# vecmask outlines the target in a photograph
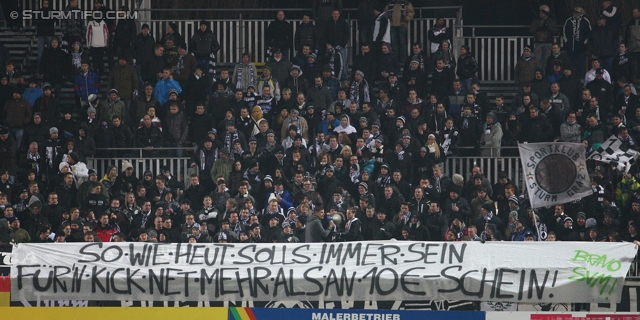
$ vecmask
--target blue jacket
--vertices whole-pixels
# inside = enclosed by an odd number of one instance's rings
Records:
[[[74,84],[74,89],[82,101],[87,101],[89,94],[98,94],[100,85],[100,82],[97,74],[93,72],[89,71],[88,73],[84,74],[80,72],[76,75],[76,78]]]
[[[324,132],[325,136],[328,136],[333,134],[333,129],[340,125],[340,121],[337,119],[335,119],[333,124],[332,127],[333,128],[328,128],[328,120],[324,119],[320,124],[319,130],[322,132]]]
[[[283,190],[283,194],[281,196],[282,200],[279,204],[280,208],[283,208],[283,210],[287,210],[289,208],[294,206],[293,203],[293,197],[289,191]],[[264,208],[268,208],[269,199],[272,193],[271,193],[266,197],[265,201]],[[275,193],[273,193],[274,195],[275,197]]]
[[[182,88],[176,80],[170,79],[163,79],[158,81],[155,87],[154,93],[155,97],[159,102],[161,106],[168,100],[169,96],[169,91],[172,89],[176,89],[179,95],[182,91]]]
[[[37,87],[35,88],[26,88],[23,94],[23,99],[25,99],[33,108],[35,101],[43,95],[43,91],[41,88]]]

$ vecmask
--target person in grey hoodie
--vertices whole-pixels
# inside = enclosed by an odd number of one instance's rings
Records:
[[[560,129],[560,140],[564,142],[568,142],[579,143],[581,142],[581,125],[577,123],[577,118],[575,112],[570,112],[567,117],[567,120],[561,124]]]
[[[328,229],[323,226],[322,219],[324,219],[325,215],[324,209],[320,206],[316,206],[313,215],[310,215],[307,221],[305,233],[305,242],[307,243],[322,242],[330,236],[335,232],[335,225],[333,221],[329,221]]]

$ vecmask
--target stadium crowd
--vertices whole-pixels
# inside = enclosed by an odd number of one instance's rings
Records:
[[[349,71],[345,54],[351,31],[341,15],[341,0],[315,0],[312,16],[306,15],[295,33],[281,10],[264,36],[270,55],[260,73],[249,52],[232,68],[216,68],[215,56],[221,46],[205,20],[189,40],[171,22],[162,39],[154,39],[145,23],[138,34],[134,20],[61,20],[62,39],[54,35],[55,20],[37,20],[38,74],[26,79],[8,57],[3,56],[5,69],[0,78],[0,104],[3,108],[0,136],[0,244],[34,242],[132,241],[173,242],[308,242],[375,240],[464,241],[640,241],[640,183],[635,165],[630,172],[619,172],[605,163],[590,163],[593,194],[573,203],[531,210],[526,193],[503,171],[491,182],[478,165],[467,172],[444,174],[442,165],[448,157],[469,156],[497,157],[517,155],[516,143],[561,141],[583,143],[593,152],[613,133],[630,149],[637,149],[640,136],[640,103],[632,82],[637,75],[640,56],[640,12],[635,8],[619,43],[620,11],[606,0],[596,26],[591,25],[579,7],[559,31],[546,5],[540,6],[540,15],[531,25],[536,47],[524,47],[515,68],[515,83],[520,89],[510,106],[500,94],[491,102],[477,78],[478,66],[469,47],[452,48],[452,31],[441,17],[431,26],[424,41],[413,44],[407,54],[407,23],[415,13],[410,1],[394,0],[386,4],[362,0],[358,11],[358,52]],[[130,151],[116,148],[144,149],[144,157],[183,156],[185,149],[193,149],[190,165],[193,173],[182,182],[167,166],[159,172],[136,172],[128,160],[99,172],[86,166],[88,157],[128,157]],[[77,102],[61,107],[59,91],[73,81]],[[100,95],[100,79],[109,80],[105,97]],[[78,0],[71,0],[66,10],[78,10]],[[96,0],[94,10],[110,10]],[[43,0],[41,10],[49,10],[49,1]],[[560,35],[563,43],[553,42]]]

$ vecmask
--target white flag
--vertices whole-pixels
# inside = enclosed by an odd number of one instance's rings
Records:
[[[590,155],[588,159],[609,163],[614,166],[616,166],[619,171],[624,172],[628,172],[629,168],[634,164],[636,160],[640,155],[637,151],[630,149],[625,145],[614,135],[613,135],[608,139],[596,150]]]
[[[542,207],[571,202],[592,194],[591,183],[586,167],[585,150],[584,145],[577,143],[531,143],[518,145],[526,184],[530,201],[532,208]]]

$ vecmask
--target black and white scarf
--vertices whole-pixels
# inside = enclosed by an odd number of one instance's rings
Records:
[[[295,120],[296,123],[297,131],[297,133],[302,135],[302,127],[301,123],[300,118],[299,116],[289,116],[287,120],[287,123],[285,128],[289,128]]]
[[[274,151],[276,146],[276,143],[275,142],[271,143],[267,142],[265,146],[265,149],[270,153]]]
[[[354,80],[351,86],[350,90],[351,100],[356,102],[359,106],[362,103],[370,101],[369,96],[369,89],[366,80],[363,79],[361,82],[355,81]],[[360,87],[363,83],[364,85],[364,100],[366,101],[360,101]]]
[[[243,71],[244,65],[240,64],[238,68],[237,76],[236,81],[236,88],[246,90],[242,87],[243,83],[242,84],[243,76]],[[248,69],[250,85],[255,85],[254,72],[254,66],[250,63],[247,64]]]
[[[184,57],[187,55],[186,54],[179,56],[177,63],[177,64],[175,68],[175,72],[176,74],[180,74],[182,69],[184,69]]]
[[[225,136],[225,147],[229,148],[227,149],[229,150],[233,150],[233,141],[237,139],[239,139],[238,132],[238,130],[236,130],[232,133],[227,131],[226,135]]]
[[[490,211],[484,218],[485,222],[486,221],[493,219],[494,215],[492,211]]]
[[[200,162],[201,170],[205,170],[206,164],[206,151],[205,149],[201,149],[200,152]]]
[[[573,34],[574,42],[580,42],[580,27],[581,23],[580,23],[583,17],[583,15],[581,14],[577,17],[579,18],[575,18],[571,19],[573,30]]]
[[[352,224],[357,221],[359,221],[359,219],[355,217],[351,219],[346,223],[345,228],[345,233],[348,233],[350,229]]]
[[[401,9],[401,22],[405,22],[405,1],[403,0],[400,1]],[[393,17],[393,13],[395,2],[396,1],[393,1],[388,4],[389,14],[389,16]]]
[[[27,159],[29,160],[33,160],[36,165],[36,169],[39,174],[40,171],[40,166],[39,162],[40,158],[40,154],[36,152],[35,154],[34,154],[29,151],[27,153]]]
[[[341,55],[341,46],[336,46],[329,49],[327,49],[327,53],[329,56],[329,64],[333,76],[340,76],[341,72],[341,64],[337,66],[339,68],[336,72],[335,65],[335,61],[336,55],[340,56],[340,61],[343,61],[343,57]]]
[[[76,69],[80,69],[82,61],[82,55],[83,51],[82,50],[80,51],[74,51],[71,53],[72,57],[72,63]]]

